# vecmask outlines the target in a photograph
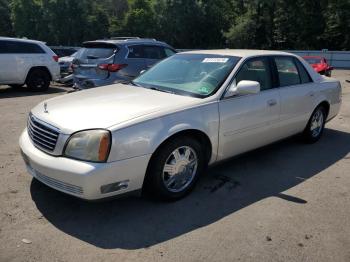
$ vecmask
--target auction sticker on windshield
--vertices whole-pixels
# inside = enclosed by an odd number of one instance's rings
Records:
[[[225,63],[230,59],[228,58],[206,58],[201,62],[206,63]]]

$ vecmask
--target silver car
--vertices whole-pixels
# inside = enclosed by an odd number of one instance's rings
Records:
[[[143,189],[167,199],[178,199],[190,192],[206,166],[301,132],[306,142],[313,143],[320,139],[326,122],[338,115],[341,103],[341,87],[339,81],[319,75],[300,57],[285,52],[245,50],[209,50],[179,53],[162,61],[128,84],[118,84],[64,95],[43,102],[32,109],[28,121],[28,126],[21,135],[20,145],[29,173],[42,182],[60,191],[85,199],[98,199]]]
[[[140,74],[140,72],[149,68],[159,61],[176,53],[173,48],[165,43],[153,39],[131,38],[125,38],[121,37],[108,40],[103,40],[91,41],[83,43],[83,48],[77,54],[73,61],[74,83],[75,88],[79,89],[83,89],[123,82],[128,82]]]

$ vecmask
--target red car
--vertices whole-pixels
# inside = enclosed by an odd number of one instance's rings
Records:
[[[303,58],[310,64],[317,73],[330,77],[331,76],[331,72],[333,69],[333,67],[328,64],[326,59],[324,57],[318,56],[304,56]]]

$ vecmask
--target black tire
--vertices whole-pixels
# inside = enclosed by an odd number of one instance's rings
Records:
[[[326,71],[326,74],[324,74],[328,77],[331,77],[332,72],[330,71]]]
[[[207,164],[205,160],[205,155],[200,143],[196,140],[190,137],[177,137],[163,145],[157,150],[155,154],[152,158],[146,175],[144,186],[145,192],[146,192],[163,200],[174,201],[182,198],[192,191],[198,179],[205,168]],[[196,169],[192,168],[195,172],[190,171],[192,178],[188,182],[184,184],[185,188],[177,192],[169,190],[165,183],[164,177],[168,174],[163,170],[165,165],[173,155],[171,154],[177,149],[184,150],[185,147],[191,149],[195,154],[197,158],[197,162]],[[188,172],[186,166],[184,172]],[[181,175],[181,173],[177,173],[177,175]]]
[[[50,82],[50,76],[48,72],[44,70],[40,69],[35,69],[31,71],[30,72],[26,80],[26,84],[31,91],[45,91],[49,88]]]
[[[313,112],[305,129],[303,133],[303,138],[306,143],[314,143],[318,141],[321,137],[323,133],[327,115],[327,112],[325,107],[321,105],[316,108]],[[322,114],[322,120],[318,121],[317,127],[313,126],[314,121],[318,114]]]
[[[9,86],[13,88],[14,88],[18,89],[23,87],[24,84],[10,84]]]

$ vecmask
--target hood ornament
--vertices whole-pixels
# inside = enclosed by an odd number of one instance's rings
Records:
[[[49,113],[47,109],[47,103],[45,101],[44,106],[44,113]]]

